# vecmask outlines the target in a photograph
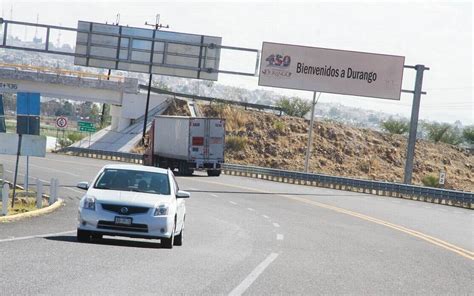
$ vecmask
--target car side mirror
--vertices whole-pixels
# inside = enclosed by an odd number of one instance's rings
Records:
[[[89,183],[87,182],[80,182],[75,186],[78,188],[84,190],[88,190],[89,186]]]
[[[179,190],[176,195],[176,198],[188,198],[190,197],[190,193],[185,191]]]

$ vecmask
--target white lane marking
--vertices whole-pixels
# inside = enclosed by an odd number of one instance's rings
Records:
[[[431,209],[431,207],[429,206],[422,206],[427,209]]]
[[[68,187],[62,187],[62,188],[70,190],[74,192],[81,193],[81,194],[85,194],[86,191],[83,191],[76,189]]]
[[[266,215],[262,215],[263,218],[267,219],[271,218],[270,217]]]
[[[276,239],[279,240],[283,240],[284,239],[284,235],[282,234],[277,234]]]
[[[276,253],[271,253],[268,257],[257,266],[243,281],[229,293],[229,296],[237,296],[242,295],[263,272],[278,256],[278,254]]]
[[[219,196],[215,194],[211,194],[211,196],[216,197],[217,197]]]
[[[232,201],[230,201],[228,202],[234,205],[237,205],[237,203]]]
[[[275,227],[279,227],[281,226],[277,223],[273,223],[273,226]]]
[[[60,235],[72,233],[76,231],[77,230],[70,230],[72,231],[67,231],[55,233],[51,233],[45,234],[36,235],[21,237],[16,237],[5,239],[0,239],[0,243],[5,242],[17,241],[24,240],[32,239],[37,238],[42,238]]]
[[[195,190],[193,191],[199,190],[197,188],[189,187],[189,190]]]
[[[50,162],[51,161],[64,163],[77,165],[82,163],[79,161],[75,162],[73,161],[69,161],[59,160],[51,158],[46,158],[44,159],[48,161],[46,162]],[[92,166],[94,167],[101,168],[104,166],[102,165],[95,165],[91,163],[86,163],[88,164],[83,164],[88,167]]]
[[[39,166],[34,164],[30,164],[30,166],[35,167],[42,169],[49,170],[54,172],[58,172],[62,174],[66,174],[75,177],[79,177],[81,176],[70,172],[69,172],[46,167],[44,166]]]
[[[255,211],[255,209],[251,208],[246,208],[250,211]]]
[[[50,184],[50,182],[46,180],[42,179],[38,179],[42,182],[48,184]],[[15,171],[6,170],[5,171],[13,174],[14,172]],[[18,171],[18,175],[21,176],[25,176],[25,174],[23,174],[19,172]],[[30,177],[30,179],[35,179],[35,177]]]
[[[459,214],[463,214],[463,212],[461,211],[454,211],[454,213]]]

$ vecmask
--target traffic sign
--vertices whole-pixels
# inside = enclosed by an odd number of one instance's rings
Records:
[[[96,132],[96,129],[94,123],[90,122],[80,121],[78,121],[78,129],[79,131],[90,132]]]
[[[57,128],[66,128],[68,123],[68,121],[66,117],[61,116],[56,119],[56,124]]]

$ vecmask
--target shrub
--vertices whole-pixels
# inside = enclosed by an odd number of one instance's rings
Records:
[[[59,147],[62,148],[67,147],[73,144],[73,142],[67,138],[57,139]]]
[[[286,126],[285,122],[281,121],[274,121],[273,124],[274,129],[281,133],[285,130]]]
[[[82,133],[76,132],[72,132],[74,133],[70,133],[67,135],[67,139],[71,141],[73,143],[74,143],[84,138],[85,137]]]
[[[311,103],[300,98],[296,97],[286,98],[288,97],[283,97],[277,102],[277,106],[283,109],[283,110],[287,115],[291,116],[300,117],[304,117],[311,109]]]
[[[465,127],[462,134],[465,141],[466,142],[470,144],[474,144],[474,125],[470,125],[472,126]]]
[[[457,145],[462,142],[462,138],[459,130],[454,128],[450,125],[446,123],[441,124],[439,123],[425,123],[424,126],[427,132],[428,139],[434,141],[435,143],[439,142],[443,142],[448,144]]]
[[[396,120],[391,118],[381,123],[383,124],[382,125],[382,129],[392,134],[404,134],[408,132],[409,128],[409,124],[407,121],[403,120]]]
[[[225,141],[226,143],[226,149],[233,151],[240,151],[244,149],[247,143],[247,139],[246,137],[232,136],[227,136]]]
[[[438,187],[439,185],[439,177],[431,175],[426,175],[428,176],[423,177],[422,182],[425,186],[430,187]]]
[[[213,117],[217,117],[226,119],[226,130],[230,131],[234,131],[245,128],[245,124],[249,121],[248,116],[242,109],[236,107],[232,107],[228,104],[219,103],[211,105],[209,114],[207,116]]]

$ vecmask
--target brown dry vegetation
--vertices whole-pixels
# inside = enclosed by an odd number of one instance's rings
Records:
[[[406,144],[406,137],[379,132],[373,130],[356,128],[333,122],[322,122],[316,121],[314,125],[312,153],[310,160],[310,171],[317,173],[358,178],[396,182],[402,182],[405,162]],[[294,170],[303,170],[309,121],[299,118],[285,116],[281,117],[267,113],[255,111],[247,111],[240,108],[219,104],[201,106],[202,113],[208,117],[221,117],[226,119],[226,129],[227,139],[231,138],[234,148],[239,137],[243,143],[240,149],[226,149],[226,162]],[[474,156],[470,155],[458,147],[442,143],[434,143],[423,140],[417,140],[413,177],[413,183],[422,185],[421,180],[428,175],[438,176],[440,170],[444,170],[446,174],[446,188],[470,191],[474,191]]]
[[[200,105],[201,112],[207,117],[220,117],[226,119],[226,146],[225,162],[232,163],[301,171],[304,167],[304,161],[308,136],[309,121],[299,118],[275,115],[222,104]],[[312,152],[310,160],[310,171],[315,173],[394,182],[403,182],[407,138],[403,136],[379,132],[374,130],[351,127],[340,123],[322,121],[315,121],[314,126]],[[468,191],[474,192],[474,157],[458,147],[442,143],[434,143],[423,140],[417,140],[412,183],[422,185],[422,179],[429,175],[438,176],[441,169],[446,172],[446,188]],[[169,112],[170,115],[187,115],[180,112]]]

